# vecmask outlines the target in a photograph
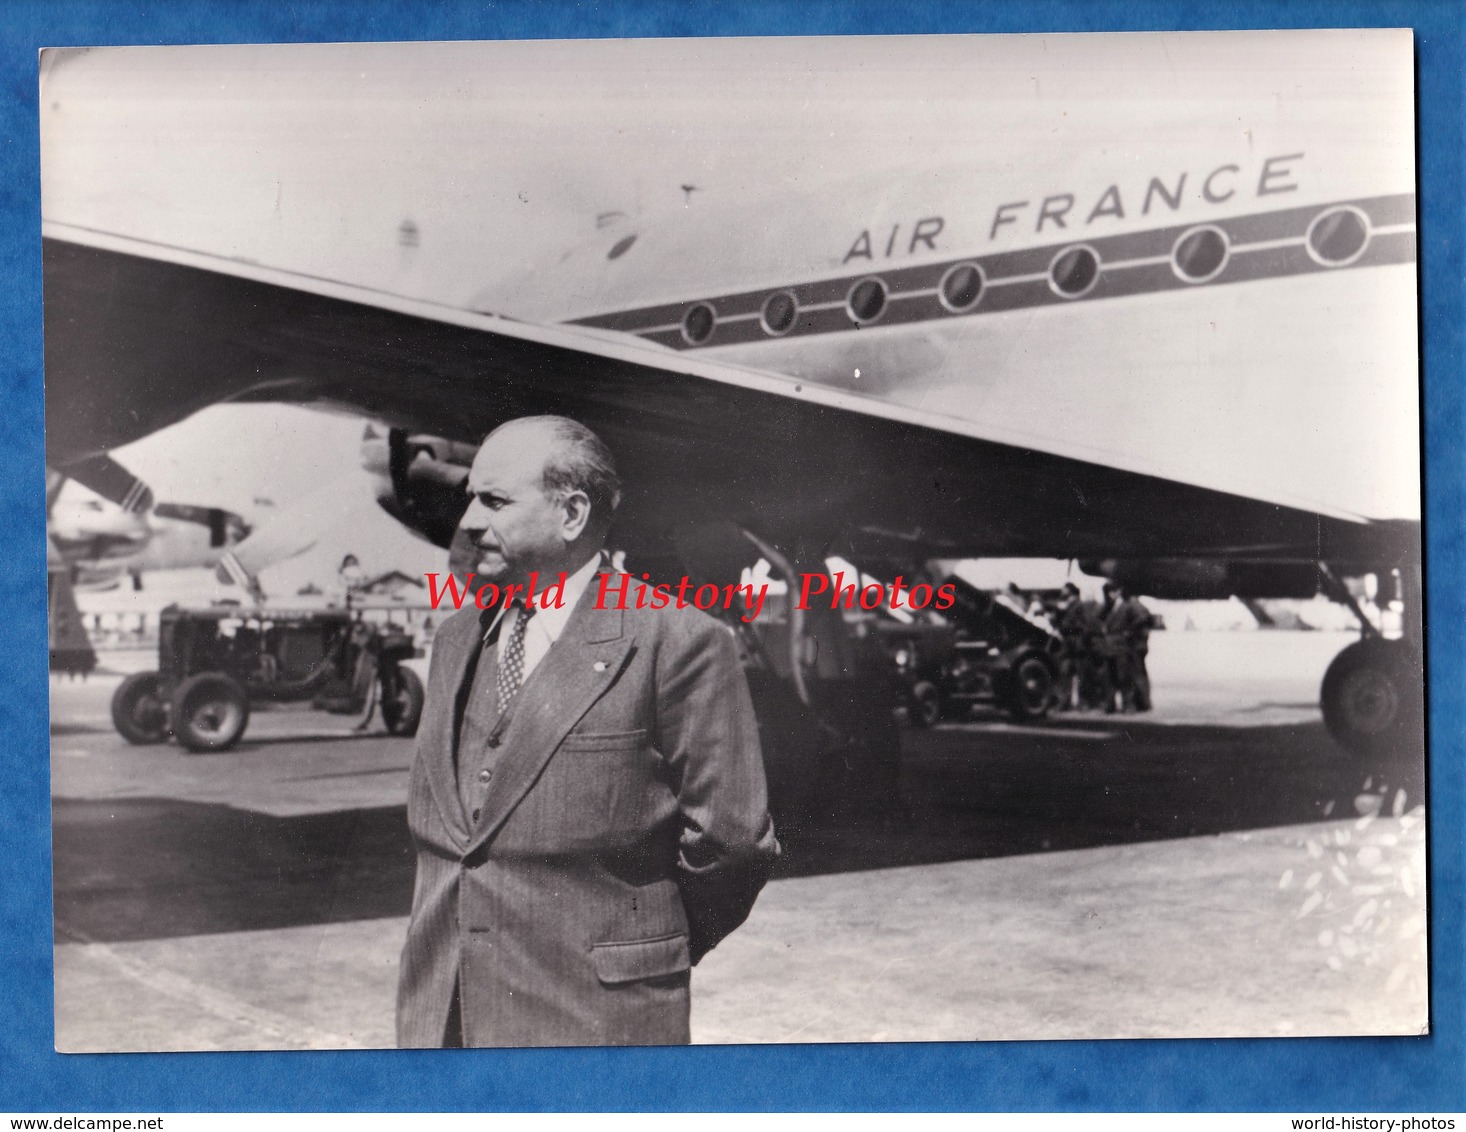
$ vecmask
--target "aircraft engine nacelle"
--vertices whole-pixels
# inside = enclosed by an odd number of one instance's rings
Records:
[[[1267,598],[1312,599],[1320,590],[1319,571],[1314,563],[1269,563],[1216,559],[1173,558],[1141,560],[1108,559],[1079,561],[1080,569],[1087,574],[1110,578],[1124,586],[1127,592],[1161,599],[1184,600],[1224,600],[1234,596],[1240,599]]]
[[[250,523],[241,516],[223,508],[164,502],[155,505],[152,514],[159,518],[200,525],[208,530],[208,545],[210,549],[220,549],[234,546],[249,536],[252,529]]]
[[[464,488],[476,446],[447,439],[392,428],[384,433],[369,425],[362,439],[362,466],[377,478],[376,497],[383,509],[414,533],[440,547],[449,548],[468,501]]]

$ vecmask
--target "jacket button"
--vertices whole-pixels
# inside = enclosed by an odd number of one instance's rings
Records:
[[[485,769],[479,773],[479,781],[483,783],[488,783],[492,776],[492,771]]]
[[[496,748],[500,746],[501,738],[496,734],[491,734],[487,741],[487,746],[490,748]]]
[[[480,809],[473,809],[471,817],[475,823],[479,820],[481,811]]]

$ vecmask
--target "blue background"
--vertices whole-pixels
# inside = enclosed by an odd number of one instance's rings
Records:
[[[1465,1110],[1462,961],[1463,644],[1461,347],[1462,329],[1462,6],[1456,3],[1221,3],[1174,2],[832,3],[443,3],[375,0],[140,3],[56,0],[0,5],[0,201],[4,291],[0,301],[0,532],[0,594],[7,612],[0,644],[0,953],[0,1111],[644,1109],[1004,1109]],[[44,568],[43,423],[36,53],[41,47],[133,43],[1198,29],[1410,25],[1417,49],[1430,704],[1432,1036],[1422,1039],[1195,1040],[607,1050],[60,1056],[53,1052],[47,691]]]

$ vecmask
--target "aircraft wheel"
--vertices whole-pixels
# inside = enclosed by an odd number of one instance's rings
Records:
[[[415,735],[420,719],[424,702],[424,689],[416,673],[405,667],[397,667],[393,681],[383,680],[381,711],[384,724],[390,734],[409,737]]]
[[[1419,725],[1419,711],[1422,699],[1419,668],[1411,666],[1405,646],[1397,641],[1369,638],[1350,644],[1332,660],[1321,687],[1321,706],[1326,727],[1333,738],[1350,753],[1359,756],[1377,756],[1397,750],[1410,743]]]
[[[908,715],[910,723],[917,727],[929,728],[941,720],[943,712],[943,704],[940,690],[929,681],[921,681],[913,686],[909,694]]]
[[[1019,721],[1043,718],[1048,712],[1054,692],[1055,671],[1041,654],[1030,653],[1021,657],[1003,679],[1002,705],[1011,717]]]
[[[157,672],[141,672],[128,676],[115,691],[111,703],[111,716],[116,730],[130,743],[137,745],[155,744],[167,739],[169,732],[168,705],[162,694],[161,680]]]
[[[235,744],[245,731],[249,716],[249,704],[247,694],[237,682],[225,674],[205,672],[192,676],[179,686],[173,700],[173,726],[179,744],[192,753],[224,750]]]

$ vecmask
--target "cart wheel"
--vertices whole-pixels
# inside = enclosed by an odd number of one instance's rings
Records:
[[[384,724],[390,734],[402,736],[415,735],[424,705],[424,690],[418,675],[410,669],[400,666],[396,669],[395,678],[391,683],[396,686],[389,691],[389,681],[384,678],[380,706]]]
[[[143,672],[128,676],[119,686],[112,697],[111,714],[115,728],[128,742],[137,745],[155,744],[164,741],[169,734],[168,707],[162,693],[160,677],[157,672]]]
[[[1055,681],[1054,671],[1041,654],[1031,653],[1022,657],[1006,675],[1004,683],[1003,705],[1011,717],[1020,721],[1043,718],[1049,710]]]
[[[191,677],[179,686],[173,699],[173,729],[180,745],[193,753],[228,749],[243,735],[249,716],[249,704],[247,694],[239,684],[225,674],[205,672]]]
[[[909,692],[908,720],[912,725],[924,728],[933,726],[941,719],[943,708],[941,692],[935,685],[928,681],[920,681]]]

